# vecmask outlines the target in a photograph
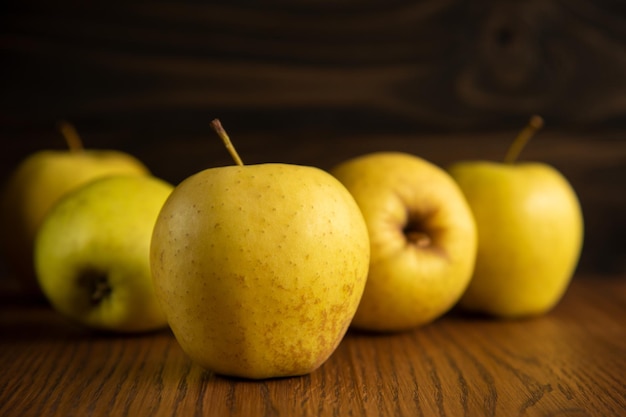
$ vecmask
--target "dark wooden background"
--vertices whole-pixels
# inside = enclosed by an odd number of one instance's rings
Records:
[[[346,158],[375,150],[399,150],[415,153],[443,166],[458,159],[501,158],[512,138],[534,112],[544,116],[547,127],[524,153],[524,159],[539,159],[554,165],[568,177],[579,193],[586,219],[586,242],[579,269],[596,274],[626,273],[626,3],[622,0],[586,0],[470,1],[448,0],[405,1],[341,0],[270,1],[92,2],[56,1],[9,1],[0,6],[0,100],[1,180],[28,154],[43,148],[63,148],[56,124],[61,118],[74,122],[88,147],[121,149],[140,157],[157,175],[175,183],[201,169],[230,161],[208,125],[211,118],[220,117],[247,163],[274,161],[309,164],[327,168]]]

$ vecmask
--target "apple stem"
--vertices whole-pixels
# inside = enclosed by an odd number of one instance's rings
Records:
[[[66,121],[59,121],[59,129],[64,137],[67,145],[71,152],[79,152],[83,150],[83,145],[82,141],[75,128],[72,124]]]
[[[244,165],[240,157],[232,143],[228,135],[222,126],[219,119],[214,119],[211,123],[212,128],[214,129],[223,142],[230,154],[233,159],[237,165],[242,166]]]
[[[526,126],[518,135],[508,150],[503,163],[511,164],[515,162],[523,149],[531,138],[535,135],[537,131],[543,127],[544,123],[543,118],[537,115],[533,115]]]

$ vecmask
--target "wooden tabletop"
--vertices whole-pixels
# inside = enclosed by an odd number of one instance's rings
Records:
[[[333,416],[617,416],[626,414],[626,280],[621,277],[577,276],[561,303],[550,314],[529,320],[507,321],[450,313],[430,325],[405,333],[386,335],[367,334],[350,331],[331,358],[319,369],[307,376],[273,380],[253,381],[225,378],[203,370],[187,359],[169,330],[147,335],[118,336],[89,333],[66,322],[45,305],[22,304],[4,305],[0,310],[0,415],[9,416]]]

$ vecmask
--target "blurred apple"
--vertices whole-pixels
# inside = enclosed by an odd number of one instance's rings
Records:
[[[13,279],[17,281],[18,291],[29,294],[41,294],[36,283],[33,262],[33,244],[36,233],[48,210],[67,192],[94,179],[113,174],[131,174],[144,175],[150,173],[145,165],[129,154],[113,150],[84,150],[76,132],[70,124],[63,122],[60,127],[69,145],[69,150],[43,150],[30,155],[20,163],[4,185],[0,202],[1,249]]]
[[[68,193],[53,206],[46,216],[36,236],[34,252],[37,276],[43,292],[54,308],[68,318],[91,328],[123,332],[140,332],[166,327],[166,319],[155,296],[150,269],[150,242],[154,225],[160,209],[174,186],[152,176],[138,176],[116,175],[94,180]]]
[[[151,260],[156,290],[176,339],[191,359],[205,368],[219,374],[255,379],[292,376],[310,373],[322,365],[338,346],[348,328],[363,292],[369,260],[369,247],[366,226],[356,203],[345,187],[329,174],[317,168],[284,164],[243,165],[217,120],[213,124],[239,165],[206,169],[182,181],[167,200],[157,220],[152,241]]]
[[[409,154],[389,152],[368,154],[345,161],[330,172],[342,182],[353,195],[363,214],[368,227],[371,246],[371,258],[367,282],[363,297],[352,324],[357,328],[378,331],[397,331],[409,329],[431,322],[449,310],[457,301],[466,288],[473,270],[476,251],[476,231],[472,214],[458,186],[444,170],[421,158]]]
[[[449,167],[449,171],[463,191],[472,209],[477,224],[479,240],[475,271],[471,282],[459,305],[463,308],[505,318],[513,318],[543,314],[552,309],[563,296],[573,275],[581,251],[583,236],[583,217],[575,191],[564,176],[551,166],[537,162],[515,163],[516,158],[522,147],[534,132],[542,126],[542,119],[535,117],[514,143],[504,163],[481,161],[460,162]]]

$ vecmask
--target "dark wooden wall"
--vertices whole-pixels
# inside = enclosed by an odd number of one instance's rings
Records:
[[[2,178],[26,155],[40,148],[59,148],[63,146],[54,124],[61,118],[75,122],[88,146],[118,148],[139,155],[157,174],[175,183],[191,173],[213,164],[229,163],[226,155],[212,136],[208,121],[219,116],[249,163],[276,160],[329,167],[340,160],[363,152],[394,149],[417,153],[443,165],[460,158],[500,158],[515,133],[534,112],[542,115],[548,123],[541,142],[534,143],[525,156],[555,164],[570,178],[581,195],[588,225],[582,269],[610,273],[626,271],[626,196],[626,0],[563,0],[493,1],[427,0],[423,1],[315,0],[143,2],[103,1],[9,1],[0,6],[0,126]]]
[[[531,112],[539,112],[554,125],[573,127],[626,123],[626,3],[622,0],[566,0],[490,1],[428,0],[422,1],[324,0],[255,2],[236,0],[232,1],[147,2],[137,5],[126,2],[19,2],[6,6],[1,21],[3,60],[3,119],[9,123],[24,123],[56,117],[107,120],[134,125],[147,122],[160,126],[199,125],[209,112],[217,112],[255,119],[251,126],[266,128],[277,124],[326,126],[352,130],[375,128],[386,131],[392,123],[397,129],[468,129],[518,126]]]

